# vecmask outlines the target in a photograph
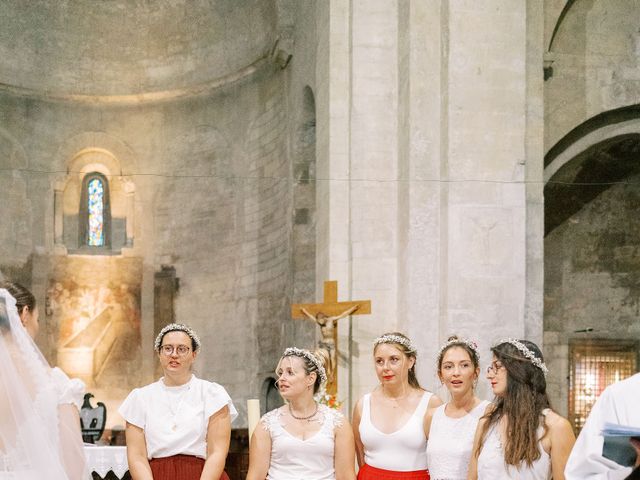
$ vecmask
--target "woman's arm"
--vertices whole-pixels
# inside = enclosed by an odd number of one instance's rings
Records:
[[[352,427],[353,435],[355,446],[356,458],[360,468],[364,463],[364,447],[360,437],[359,430],[359,424],[361,419],[362,409],[362,397],[356,404],[354,408],[352,419]]]
[[[353,431],[350,424],[345,419],[343,424],[335,428],[334,464],[336,480],[356,480],[354,465],[355,453]]]
[[[425,435],[428,441],[429,436],[431,423],[436,409],[434,408],[430,408],[432,409],[428,409],[424,417],[423,422],[423,427]]]
[[[265,480],[270,466],[271,444],[271,438],[269,433],[262,425],[261,421],[254,430],[250,443],[250,456],[248,474],[245,480]]]
[[[231,419],[228,404],[209,417],[206,440],[207,442],[207,456],[201,476],[201,480],[218,480],[223,473],[230,442],[231,428]]]
[[[151,469],[148,461],[147,454],[145,434],[143,429],[127,422],[125,432],[127,448],[127,459],[132,480],[153,480]]]
[[[79,413],[77,407],[73,404],[62,404],[58,406],[59,432],[62,460],[67,475],[70,480],[84,480],[86,477],[86,461],[84,453]]]
[[[552,469],[552,476],[554,480],[565,480],[564,472],[568,458],[575,442],[575,436],[569,422],[564,418],[554,412],[551,412],[544,417],[548,428],[548,433],[550,437],[550,453]]]

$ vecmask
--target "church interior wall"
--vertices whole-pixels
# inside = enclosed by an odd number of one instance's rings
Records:
[[[552,75],[545,83],[545,151],[549,150],[554,144],[576,126],[597,114],[620,107],[637,103],[640,96],[640,80],[638,76],[640,39],[635,20],[637,16],[637,4],[623,0],[612,0],[607,2],[589,1],[574,2],[557,28],[550,50],[546,55],[546,60],[551,61]],[[549,26],[558,21],[547,18],[547,46],[551,40]]]
[[[234,426],[245,424],[245,398],[258,397],[285,345],[311,346],[315,338],[315,325],[289,319],[290,302],[315,300],[315,214],[316,36],[316,4],[278,2],[279,11],[265,2],[246,2],[237,8],[252,11],[244,20],[234,15],[235,7],[222,1],[215,4],[230,11],[207,14],[226,19],[228,29],[238,22],[238,39],[226,32],[225,41],[208,47],[213,51],[189,48],[189,37],[177,42],[175,55],[131,46],[122,60],[158,74],[142,80],[134,70],[113,81],[111,70],[99,79],[95,72],[120,68],[98,43],[88,43],[89,57],[103,62],[92,67],[96,78],[78,79],[89,66],[76,64],[64,55],[74,39],[62,39],[60,31],[49,32],[63,50],[57,60],[41,66],[49,75],[37,74],[32,80],[21,63],[11,64],[11,80],[22,87],[0,92],[1,146],[11,168],[1,173],[0,180],[11,195],[11,211],[0,230],[4,239],[0,267],[6,277],[24,281],[35,293],[43,306],[49,289],[59,284],[65,289],[78,261],[87,267],[104,261],[117,264],[138,279],[134,289],[140,313],[139,351],[131,357],[144,367],[130,386],[152,380],[157,371],[151,346],[156,327],[153,316],[154,273],[166,267],[175,271],[177,289],[172,301],[176,320],[188,323],[200,332],[204,347],[196,366],[199,373],[226,386],[242,415]],[[105,258],[76,254],[81,177],[74,159],[93,148],[117,159],[121,165],[106,172],[111,190],[114,244]],[[228,62],[211,62],[219,71],[195,68],[197,75],[218,76],[233,72],[271,47],[276,27],[280,33],[278,47],[294,57],[290,64],[260,64],[252,75],[212,91],[181,95],[165,101],[150,100],[144,93],[155,88],[189,88],[203,79],[172,74],[227,50]],[[56,361],[55,339],[61,324],[53,316],[44,318],[49,324],[39,342],[51,361]],[[62,188],[64,247],[61,251],[54,238],[54,188]],[[127,198],[130,189],[135,196],[133,245],[125,245]],[[168,46],[190,14],[179,12],[167,36],[156,47]],[[139,56],[156,53],[171,69],[165,70]],[[105,156],[84,162],[99,169],[110,162]],[[139,99],[117,97],[121,92],[134,93],[140,88]],[[114,413],[118,399],[102,398]],[[22,15],[38,14],[24,6]],[[252,31],[253,37],[243,41],[245,31]],[[116,102],[109,102],[107,94],[115,94]],[[125,284],[111,274],[112,283]],[[129,269],[127,262],[142,261]],[[193,58],[179,56],[189,50]]]
[[[35,253],[46,256],[53,254],[53,195],[53,181],[67,168],[63,158],[55,158],[61,143],[84,132],[105,132],[127,145],[135,153],[137,164],[130,178],[136,185],[138,215],[134,245],[126,255],[142,258],[154,271],[167,264],[175,267],[181,286],[175,302],[176,320],[188,323],[201,333],[205,345],[198,365],[201,373],[226,385],[242,407],[244,398],[258,395],[265,372],[271,372],[285,341],[281,336],[291,297],[292,269],[290,252],[292,217],[286,94],[281,74],[272,75],[270,70],[221,94],[160,104],[110,108],[63,102],[49,102],[2,95],[2,126],[26,153],[22,171],[4,171],[2,177],[15,200],[3,235],[14,236],[4,245],[3,266],[22,265]],[[71,182],[65,208],[77,213],[78,187]],[[113,188],[115,217],[121,214],[120,188]],[[153,329],[152,312],[143,310],[143,328]],[[239,364],[250,365],[242,370],[228,368]],[[38,272],[45,284],[52,276]],[[149,341],[154,335],[147,331],[141,336]],[[36,291],[44,291],[44,286],[29,284]],[[149,347],[142,350],[152,356]]]
[[[544,344],[548,363],[553,366],[547,383],[553,407],[566,416],[568,406],[569,342],[573,340],[602,339],[640,341],[640,324],[637,320],[640,301],[640,279],[638,275],[638,252],[640,248],[640,223],[630,220],[636,217],[640,199],[640,176],[636,174],[626,179],[624,183],[612,186],[598,196],[547,235],[545,239],[545,323]]]
[[[131,95],[196,86],[233,73],[253,63],[269,50],[276,36],[277,19],[275,0],[227,0],[212,2],[133,2],[121,0],[96,4],[90,1],[25,3],[18,0],[9,0],[0,4],[2,59],[1,82],[31,93],[46,92],[50,95]]]
[[[635,212],[637,172],[634,167],[636,154],[629,150],[621,160],[613,151],[603,151],[602,156],[588,169],[580,170],[580,179],[575,175],[568,181],[613,182],[611,187],[595,187],[597,192],[583,196],[585,203],[574,206],[566,215],[561,214],[568,207],[550,191],[564,188],[551,183],[567,178],[556,174],[559,164],[548,175],[550,182],[545,189],[546,228],[554,218],[562,217],[562,223],[546,234],[544,244],[544,351],[551,368],[549,390],[554,408],[566,415],[568,411],[570,356],[569,343],[574,340],[601,339],[638,339],[637,307],[634,256],[637,225]],[[545,66],[548,70],[544,84],[544,149],[547,153],[557,142],[586,121],[601,113],[636,104],[640,101],[640,81],[637,75],[640,39],[634,20],[637,16],[637,6],[623,0],[606,1],[545,2]],[[614,142],[615,131],[620,130],[620,135],[631,135],[638,130],[632,121],[622,124],[600,125],[601,130],[591,135],[598,141]],[[588,153],[581,153],[570,161],[574,163]],[[575,332],[586,328],[594,328],[589,333]],[[616,182],[630,183],[617,186]],[[565,4],[565,14],[560,15]]]

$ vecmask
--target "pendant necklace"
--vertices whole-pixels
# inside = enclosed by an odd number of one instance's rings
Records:
[[[190,389],[190,385],[188,385],[185,391],[181,395],[176,407],[175,410],[171,407],[171,401],[169,401],[167,405],[171,414],[172,414],[172,420],[171,429],[174,433],[178,428],[177,421],[177,414],[178,414],[187,394]]]
[[[308,416],[299,417],[294,414],[291,407],[291,404],[288,404],[288,406],[289,412],[292,417],[297,420],[305,420],[309,422],[310,422],[313,417],[317,414],[318,410],[318,404],[319,403],[315,402],[315,408],[314,412],[310,415]]]

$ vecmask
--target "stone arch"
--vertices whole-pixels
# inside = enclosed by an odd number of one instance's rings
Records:
[[[124,142],[102,132],[86,132],[69,139],[63,143],[56,154],[54,162],[65,174],[60,175],[54,179],[54,236],[56,249],[71,252],[100,254],[118,252],[124,247],[133,247],[135,210],[134,205],[136,187],[133,176],[137,170],[134,152]],[[103,175],[108,184],[110,214],[108,229],[110,234],[105,243],[105,247],[87,252],[83,243],[82,216],[87,212],[83,210],[83,185],[85,176],[93,173]]]
[[[640,122],[636,105],[594,116],[574,129],[549,150],[545,158],[544,187],[545,207],[544,268],[544,340],[546,360],[554,366],[547,383],[552,402],[559,404],[561,413],[567,415],[560,399],[568,399],[569,347],[571,342],[588,339],[618,340],[622,338],[640,341],[640,326],[637,321],[637,312],[640,307],[640,222],[637,213],[640,203]]]
[[[560,2],[551,8],[552,12],[547,15],[548,30],[554,29],[545,58],[545,143],[547,149],[575,126],[598,114],[636,104],[638,100],[638,81],[631,73],[640,68],[640,60],[637,54],[637,45],[640,40],[640,33],[634,20],[634,6],[626,0],[612,0],[605,2],[590,0],[577,0],[569,2]]]

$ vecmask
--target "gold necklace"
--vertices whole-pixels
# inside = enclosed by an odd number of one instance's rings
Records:
[[[384,388],[382,388],[382,396],[390,402],[393,401],[392,405],[392,408],[400,408],[399,401],[406,399],[410,394],[410,392],[398,397],[396,397],[390,396],[385,393]]]

